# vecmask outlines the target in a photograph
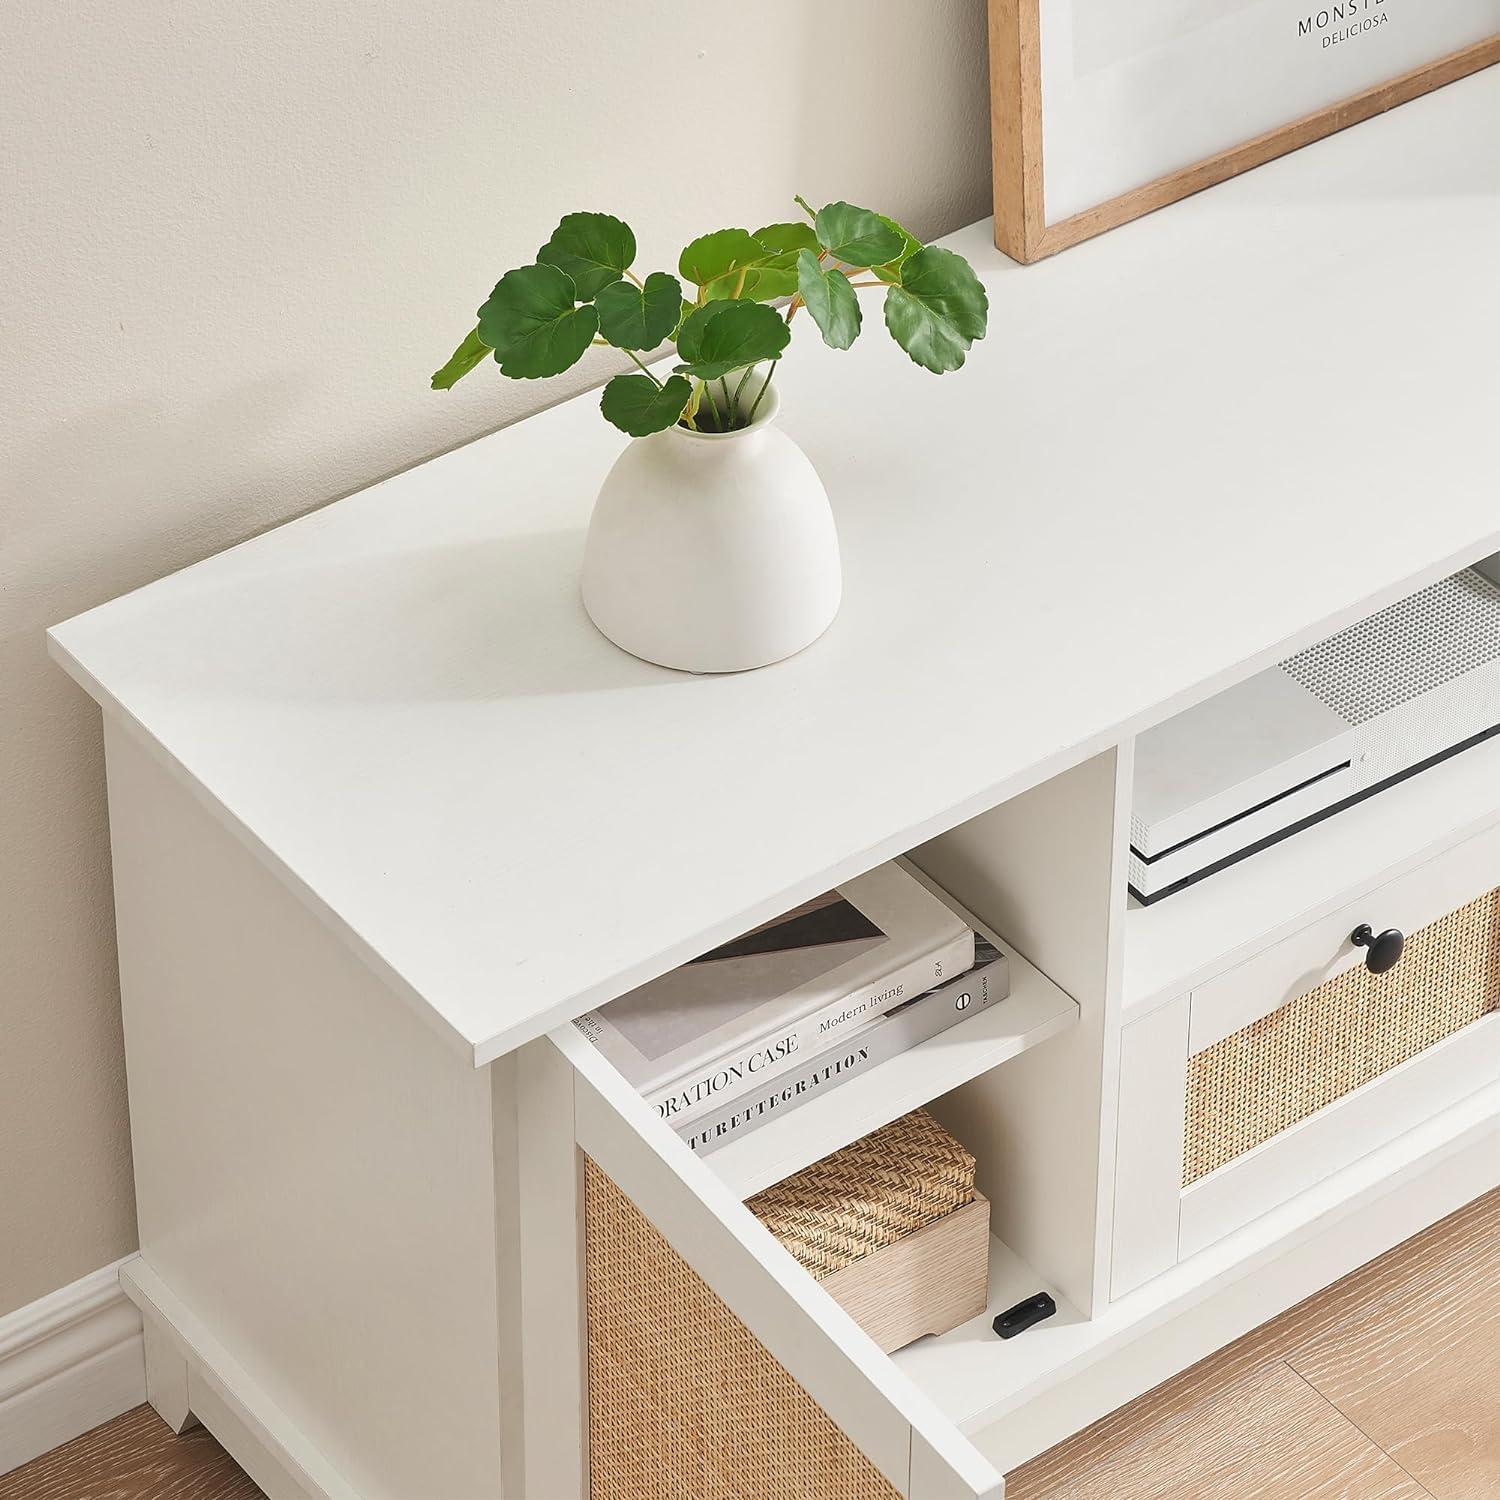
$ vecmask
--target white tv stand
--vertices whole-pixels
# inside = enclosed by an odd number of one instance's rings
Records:
[[[575,575],[591,496],[621,441],[583,396],[56,628],[53,652],[104,708],[141,1252],[123,1278],[146,1318],[150,1399],[173,1423],[196,1413],[273,1497],[558,1497],[586,1493],[588,1421],[580,1151],[599,1166],[902,1496],[1000,1496],[1003,1472],[1500,1181],[1500,1048],[1490,1019],[1374,1086],[1381,1132],[1361,1090],[1271,1149],[1281,1195],[1254,1168],[1232,1186],[1249,1219],[1180,1180],[1181,1082],[1191,1028],[1229,1025],[1262,995],[1352,963],[1341,923],[1390,899],[1424,920],[1500,882],[1500,750],[1493,741],[1147,911],[1127,908],[1125,866],[1133,737],[1144,727],[1500,545],[1500,154],[1500,70],[1488,71],[1036,267],[1019,270],[990,248],[985,223],[954,236],[991,288],[991,334],[959,377],[934,381],[873,337],[846,357],[805,339],[784,367],[783,418],[824,474],[843,536],[848,602],[830,635],[797,659],[741,678],[688,678],[626,658],[593,632],[576,598]],[[1009,1002],[715,1156],[695,1159],[567,1024],[569,1019],[822,888],[902,854],[1024,954]],[[930,1100],[975,1153],[993,1210],[992,1312],[1044,1286],[1058,1295],[1057,1317],[1004,1344],[979,1321],[885,1357],[741,1206],[741,1196],[918,1104]]]

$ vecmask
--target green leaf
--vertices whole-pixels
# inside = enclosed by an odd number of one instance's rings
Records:
[[[910,233],[905,227],[883,215],[877,215],[880,220],[901,236],[903,240],[902,250],[889,261],[881,265],[873,267],[874,274],[882,280],[891,283],[899,281],[901,267],[910,256],[922,248],[922,242]]]
[[[794,254],[783,255],[778,255],[764,264],[735,271],[707,283],[704,288],[705,299],[709,302],[739,297],[745,300],[765,302],[792,295],[798,289]]]
[[[687,281],[703,286],[729,273],[766,261],[770,252],[744,229],[729,228],[701,236],[690,243],[682,252],[679,261],[679,273]]]
[[[706,301],[740,298],[763,302],[793,295],[797,291],[796,254],[803,248],[817,248],[817,239],[810,225],[803,223],[770,224],[748,236],[739,230],[725,230],[699,239],[684,251],[684,265],[691,254],[695,268],[709,279],[700,281]],[[720,262],[725,264],[724,271],[715,271]]]
[[[703,380],[717,379],[733,370],[779,356],[791,338],[786,323],[777,312],[761,303],[738,300],[710,302],[686,319],[678,337],[678,350],[684,361],[677,370]]]
[[[675,277],[661,271],[649,274],[642,290],[623,279],[600,290],[595,300],[601,335],[616,347],[633,350],[653,349],[669,336],[677,325],[683,303],[681,285]]]
[[[764,226],[754,232],[753,238],[773,253],[797,252],[803,249],[816,251],[819,247],[817,237],[812,225],[804,221],[795,221]]]
[[[798,266],[799,293],[818,327],[826,344],[836,349],[845,350],[852,345],[861,328],[861,311],[857,294],[842,271],[835,268],[825,271],[811,250],[804,249],[799,253]]]
[[[884,310],[886,324],[893,337],[915,362],[936,374],[959,369],[972,342],[985,336],[988,305],[986,290],[966,261],[954,252],[931,245],[910,255],[901,266],[901,281],[887,292]]]
[[[431,376],[432,389],[450,389],[462,378],[469,373],[491,353],[491,347],[480,338],[478,328],[470,332],[444,366]]]
[[[717,278],[704,285],[704,297],[709,301],[735,297],[764,302],[792,296],[797,290],[797,255],[802,248],[817,249],[817,240],[810,224],[802,223],[782,223],[765,226],[750,236],[762,246],[765,253],[760,261]]]
[[[550,239],[537,253],[537,262],[556,266],[575,282],[577,301],[590,302],[603,287],[619,280],[635,258],[636,242],[632,231],[622,220],[603,213],[579,212],[564,216]]]
[[[478,337],[493,348],[503,374],[512,378],[540,378],[559,374],[576,363],[590,344],[598,328],[598,315],[593,305],[575,306],[575,284],[567,274],[551,265],[538,264],[510,271],[502,278],[479,311]]]
[[[632,437],[641,437],[665,430],[678,421],[692,394],[691,382],[681,375],[672,375],[659,388],[654,380],[644,374],[615,375],[605,386],[601,400],[601,409],[605,418]]]
[[[727,310],[732,303],[728,300],[718,300],[699,308],[689,304],[683,318],[679,324],[674,340],[681,353],[683,332],[691,322],[695,331],[689,335],[690,340],[701,337],[702,331],[710,321]]]
[[[901,231],[894,224],[871,211],[841,201],[823,207],[816,216],[815,230],[819,243],[835,257],[849,265],[863,268],[887,263],[900,254],[904,243]]]

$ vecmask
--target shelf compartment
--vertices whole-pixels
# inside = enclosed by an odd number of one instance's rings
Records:
[[[1010,962],[1010,991],[1006,1000],[778,1117],[701,1159],[720,1180],[742,1199],[1063,1032],[1078,1022],[1079,1008],[1074,1000],[920,871],[904,860],[902,866],[1005,952]]]
[[[1031,1381],[1087,1342],[1090,1323],[1053,1283],[1046,1279],[997,1235],[990,1236],[988,1305],[983,1313],[942,1335],[920,1339],[890,1356],[897,1368],[964,1432],[975,1432],[1024,1399]],[[992,1329],[995,1316],[1043,1290],[1053,1295],[1058,1312],[1014,1340],[1001,1341]]]
[[[984,1314],[938,1337],[921,1339],[890,1357],[893,1365],[999,1469],[1007,1472],[1105,1412],[1112,1410],[1328,1283],[1333,1265],[1365,1262],[1494,1185],[1495,1142],[1500,1141],[1500,1082],[1480,1090],[1369,1153],[1108,1306],[1090,1320],[1002,1240],[992,1236],[989,1305]],[[994,1315],[1043,1288],[1056,1297],[1058,1313],[1014,1340],[1000,1341],[990,1329]],[[1079,1398],[1057,1402],[1058,1388],[1076,1380]]]

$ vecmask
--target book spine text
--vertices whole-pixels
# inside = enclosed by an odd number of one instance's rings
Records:
[[[800,1066],[693,1121],[675,1122],[678,1134],[699,1154],[706,1154],[766,1122],[896,1056],[990,1007],[1008,994],[1008,964],[1003,955],[847,1036],[844,1042],[803,1061]]]
[[[706,1066],[646,1093],[646,1099],[674,1129],[770,1080],[812,1054],[822,1052],[842,1034],[850,1034],[882,1014],[973,966],[974,934],[965,933],[864,988],[816,1010]]]

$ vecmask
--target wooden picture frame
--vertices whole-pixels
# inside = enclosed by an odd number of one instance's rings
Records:
[[[1095,202],[1049,205],[1044,109],[1044,11],[1055,15],[1060,7],[1109,4],[1112,0],[989,0],[995,241],[1000,249],[1020,263],[1034,262],[1500,61],[1500,0],[1450,0],[1473,8],[1467,22],[1492,27],[1492,33],[1236,142],[1108,193]],[[1318,43],[1343,16],[1369,13],[1389,20],[1420,0],[1286,0],[1286,11],[1276,19],[1306,29],[1297,40]],[[1227,8],[1248,19],[1254,7],[1269,8],[1274,0],[1231,0]],[[1356,31],[1352,47],[1346,41],[1346,57],[1361,45]],[[1166,9],[1185,0],[1158,0]]]

